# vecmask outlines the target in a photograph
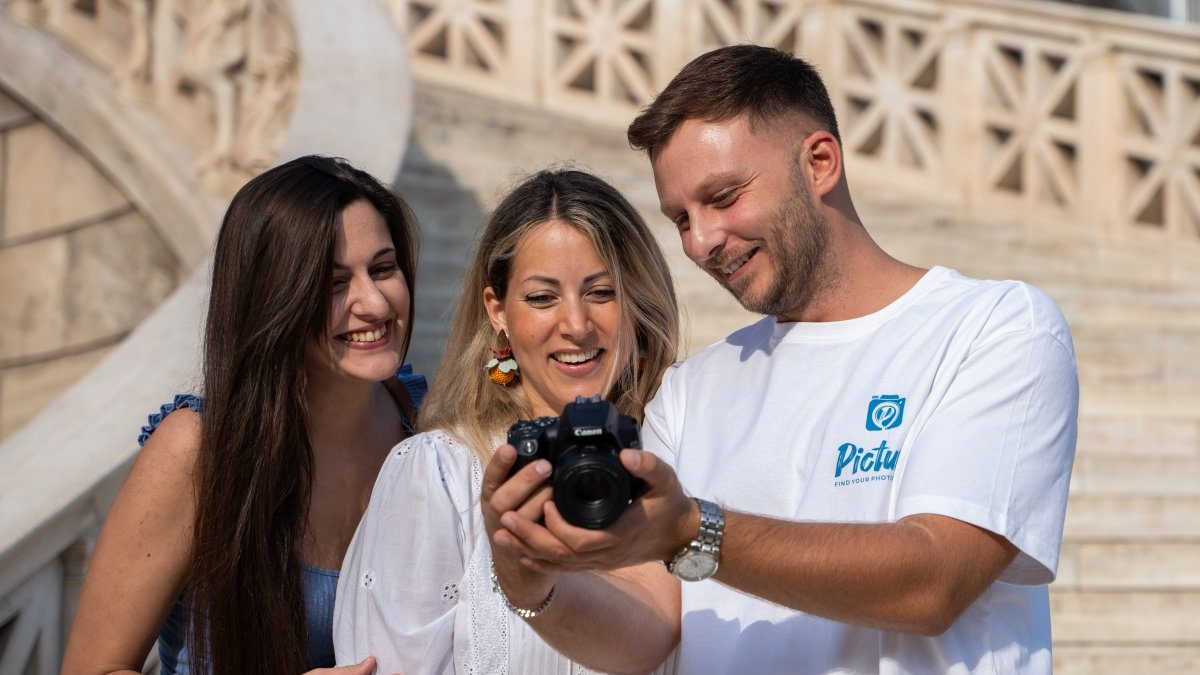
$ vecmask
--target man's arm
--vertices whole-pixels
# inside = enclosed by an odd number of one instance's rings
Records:
[[[738,513],[727,513],[724,543],[716,579],[739,590],[811,614],[845,622],[898,631],[932,636],[942,634],[973,601],[996,579],[1018,553],[1016,547],[998,535],[953,518],[928,514],[914,515],[894,523],[872,524],[836,524],[789,522]]]
[[[1018,550],[1003,537],[947,516],[922,514],[883,524],[840,524],[793,522],[727,511],[719,570],[715,578],[729,586],[793,609],[849,623],[929,635],[940,634],[993,582],[1014,558]],[[545,526],[518,511],[503,514],[497,538],[507,548],[518,552],[528,570],[611,569],[637,561],[667,560],[691,541],[699,527],[698,507],[682,491],[671,468],[652,454],[626,449],[621,456],[626,468],[654,487],[612,528],[598,532],[574,527],[564,521],[550,501],[543,502]],[[647,533],[667,533],[653,538]]]

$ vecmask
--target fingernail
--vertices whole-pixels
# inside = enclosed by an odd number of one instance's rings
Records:
[[[500,521],[503,526],[507,529],[511,530],[514,526],[514,522],[511,516],[505,516],[502,517]]]
[[[538,460],[534,465],[537,473],[543,476],[548,476],[551,471],[551,465],[548,461],[544,460]]]
[[[640,467],[641,459],[641,453],[634,451],[628,451],[629,453],[626,463],[627,467],[631,469],[636,469]]]

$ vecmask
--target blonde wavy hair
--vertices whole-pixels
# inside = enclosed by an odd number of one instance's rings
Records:
[[[486,461],[513,421],[532,417],[532,410],[521,384],[506,388],[496,385],[488,377],[485,368],[497,339],[484,306],[483,291],[490,285],[500,300],[505,299],[517,250],[527,235],[548,221],[560,221],[576,228],[590,240],[614,282],[621,313],[622,347],[618,347],[607,396],[621,412],[641,421],[644,408],[657,390],[664,370],[677,359],[680,335],[678,306],[669,269],[661,250],[642,217],[616,189],[598,177],[578,170],[541,171],[514,188],[495,209],[479,236],[470,265],[463,280],[439,376],[423,402],[420,414],[420,429],[442,429],[455,436]]]

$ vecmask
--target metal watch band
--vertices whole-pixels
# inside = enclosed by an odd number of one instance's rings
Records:
[[[724,526],[724,512],[718,505],[695,497],[700,513],[700,521],[697,536],[667,563],[668,571],[686,581],[695,581],[707,578],[715,572],[719,562]],[[697,570],[693,565],[704,559],[711,560],[709,564],[701,563],[701,569]]]
[[[715,561],[719,562],[721,545],[723,537],[724,519],[723,510],[715,504],[702,499],[696,498],[700,511],[700,523],[698,535],[689,548],[693,550],[711,554]]]

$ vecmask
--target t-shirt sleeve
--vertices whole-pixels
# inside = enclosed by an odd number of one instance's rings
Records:
[[[676,467],[678,437],[678,430],[674,423],[681,408],[677,406],[674,400],[676,393],[674,385],[674,378],[680,366],[675,365],[665,371],[659,388],[655,396],[647,406],[644,412],[641,430],[641,438],[643,449],[654,454],[672,466]]]
[[[924,513],[947,515],[1004,536],[1021,551],[1000,577],[1001,582],[1026,585],[1050,583],[1056,574],[1077,432],[1078,380],[1073,350],[1064,320],[1050,301],[1036,295],[1031,303],[1033,320],[1016,329],[982,334],[961,363],[932,413],[908,444],[905,461],[898,476],[895,518]]]
[[[444,436],[422,434],[406,440],[392,450],[378,477],[368,507],[345,556],[337,589],[333,630],[336,660],[339,665],[355,664],[370,654],[377,658],[379,672],[440,673],[453,671],[454,626],[458,600],[458,586],[464,574],[464,510],[470,508],[469,458],[448,454]]]

